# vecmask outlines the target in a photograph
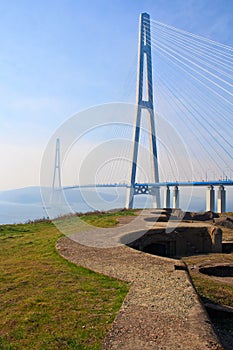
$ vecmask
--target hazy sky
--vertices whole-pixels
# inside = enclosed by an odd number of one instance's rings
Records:
[[[0,123],[0,157],[1,162],[0,181],[0,190],[38,185],[41,159],[48,140],[61,123],[76,112],[97,104],[119,101],[134,102],[134,91],[126,92],[127,78],[137,55],[138,21],[140,12],[148,12],[154,19],[228,45],[233,46],[233,0],[88,0],[43,0],[39,1],[19,0],[0,1]]]

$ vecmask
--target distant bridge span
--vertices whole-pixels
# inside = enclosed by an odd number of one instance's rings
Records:
[[[171,208],[171,200],[170,187],[174,187],[173,195],[172,208],[179,208],[179,187],[199,187],[203,186],[207,187],[206,200],[206,211],[215,211],[215,193],[214,186],[218,186],[217,203],[217,212],[221,213],[226,211],[226,193],[225,186],[233,186],[233,180],[229,180],[207,181],[184,181],[168,182],[146,183],[135,183],[133,189],[134,187],[134,195],[147,195],[149,194],[153,196],[156,190],[161,187],[164,187],[165,191],[164,196],[164,208]],[[63,187],[63,190],[80,189],[87,188],[124,188],[131,189],[131,185],[124,183],[114,183],[112,184],[92,184],[69,186]]]
[[[193,186],[233,186],[233,180],[220,180],[216,181],[185,181],[169,182],[147,183],[135,183],[135,187],[138,188],[149,187],[147,188],[160,187],[167,187],[184,186],[188,187]],[[126,184],[115,183],[111,184],[91,184],[81,185],[67,186],[63,187],[63,191],[64,190],[83,188],[113,188],[117,187],[122,188],[130,188],[130,185]]]

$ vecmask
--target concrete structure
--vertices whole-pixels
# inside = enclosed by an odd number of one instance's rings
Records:
[[[170,208],[170,188],[171,187],[167,186],[164,191],[164,208]]]
[[[217,204],[217,211],[218,213],[222,213],[226,211],[226,191],[224,186],[222,185],[224,184],[220,184],[218,191]],[[206,211],[215,211],[215,194],[214,187],[213,185],[209,185],[207,190],[206,197]]]
[[[179,190],[178,186],[176,186],[174,187],[173,196],[173,208],[179,208]]]
[[[223,185],[222,185],[220,186],[219,187],[218,192],[217,207],[217,211],[218,213],[222,213],[226,211],[226,193],[225,189]]]
[[[135,191],[135,186],[137,166],[138,152],[139,148],[140,130],[142,112],[146,110],[149,120],[149,134],[151,150],[151,158],[153,182],[158,184],[159,178],[157,156],[157,152],[155,128],[153,97],[152,67],[151,50],[150,16],[146,13],[142,13],[140,16],[139,43],[138,52],[138,72],[137,89],[136,102],[137,108],[136,115],[135,128],[133,138],[133,146],[132,165],[130,177],[130,187],[128,188],[126,202],[126,208],[132,208],[133,206]],[[149,192],[153,197],[153,207],[160,207],[160,190],[158,186]],[[146,71],[143,70],[146,65]],[[144,90],[146,96],[144,96]]]
[[[165,228],[152,229],[135,241],[128,244],[131,247],[141,251],[167,257],[181,257],[195,254],[218,253],[222,252],[222,230],[213,226],[209,227],[196,227],[188,226],[186,227],[177,227],[173,232],[167,233]]]
[[[215,210],[215,194],[213,185],[209,185],[211,186],[208,186],[206,194],[206,211],[210,211],[214,212]]]

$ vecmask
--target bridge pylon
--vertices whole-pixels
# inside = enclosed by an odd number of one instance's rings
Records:
[[[61,187],[61,175],[60,158],[60,139],[58,138],[57,137],[56,142],[55,158],[54,169],[52,185],[52,190],[59,189],[60,191]]]
[[[55,157],[54,168],[52,184],[52,188],[50,198],[50,203],[57,204],[55,205],[60,205],[62,201],[62,192],[61,175],[60,156],[60,139],[58,138],[57,137],[56,142]]]
[[[56,142],[55,157],[54,168],[52,184],[52,189],[50,199],[50,203],[56,203],[59,205],[62,201],[62,191],[61,176],[60,157],[60,139],[58,138],[57,137]]]
[[[139,147],[140,133],[140,128],[142,116],[142,112],[145,110],[147,112],[149,129],[150,152],[152,171],[152,182],[157,183],[159,182],[158,160],[157,155],[157,151],[155,127],[154,107],[153,100],[152,64],[151,51],[150,15],[146,13],[140,14],[139,35],[138,58],[137,92],[136,93],[136,112],[135,125],[133,137],[133,146],[132,165],[130,175],[130,187],[128,188],[126,202],[126,208],[133,208],[134,199],[134,195],[138,194],[135,187],[137,164]],[[147,190],[153,197],[153,207],[158,208],[160,207],[160,188],[155,187]],[[146,96],[144,98],[144,91]]]

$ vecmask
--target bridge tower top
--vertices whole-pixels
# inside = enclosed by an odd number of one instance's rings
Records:
[[[153,110],[154,106],[153,105],[153,94],[152,71],[151,46],[150,21],[150,16],[146,13],[142,13],[140,16],[139,32],[138,53],[138,68],[137,83],[137,87],[136,104],[142,107],[147,108]],[[145,63],[145,59],[147,68],[144,72]],[[143,97],[143,91],[147,92]]]

